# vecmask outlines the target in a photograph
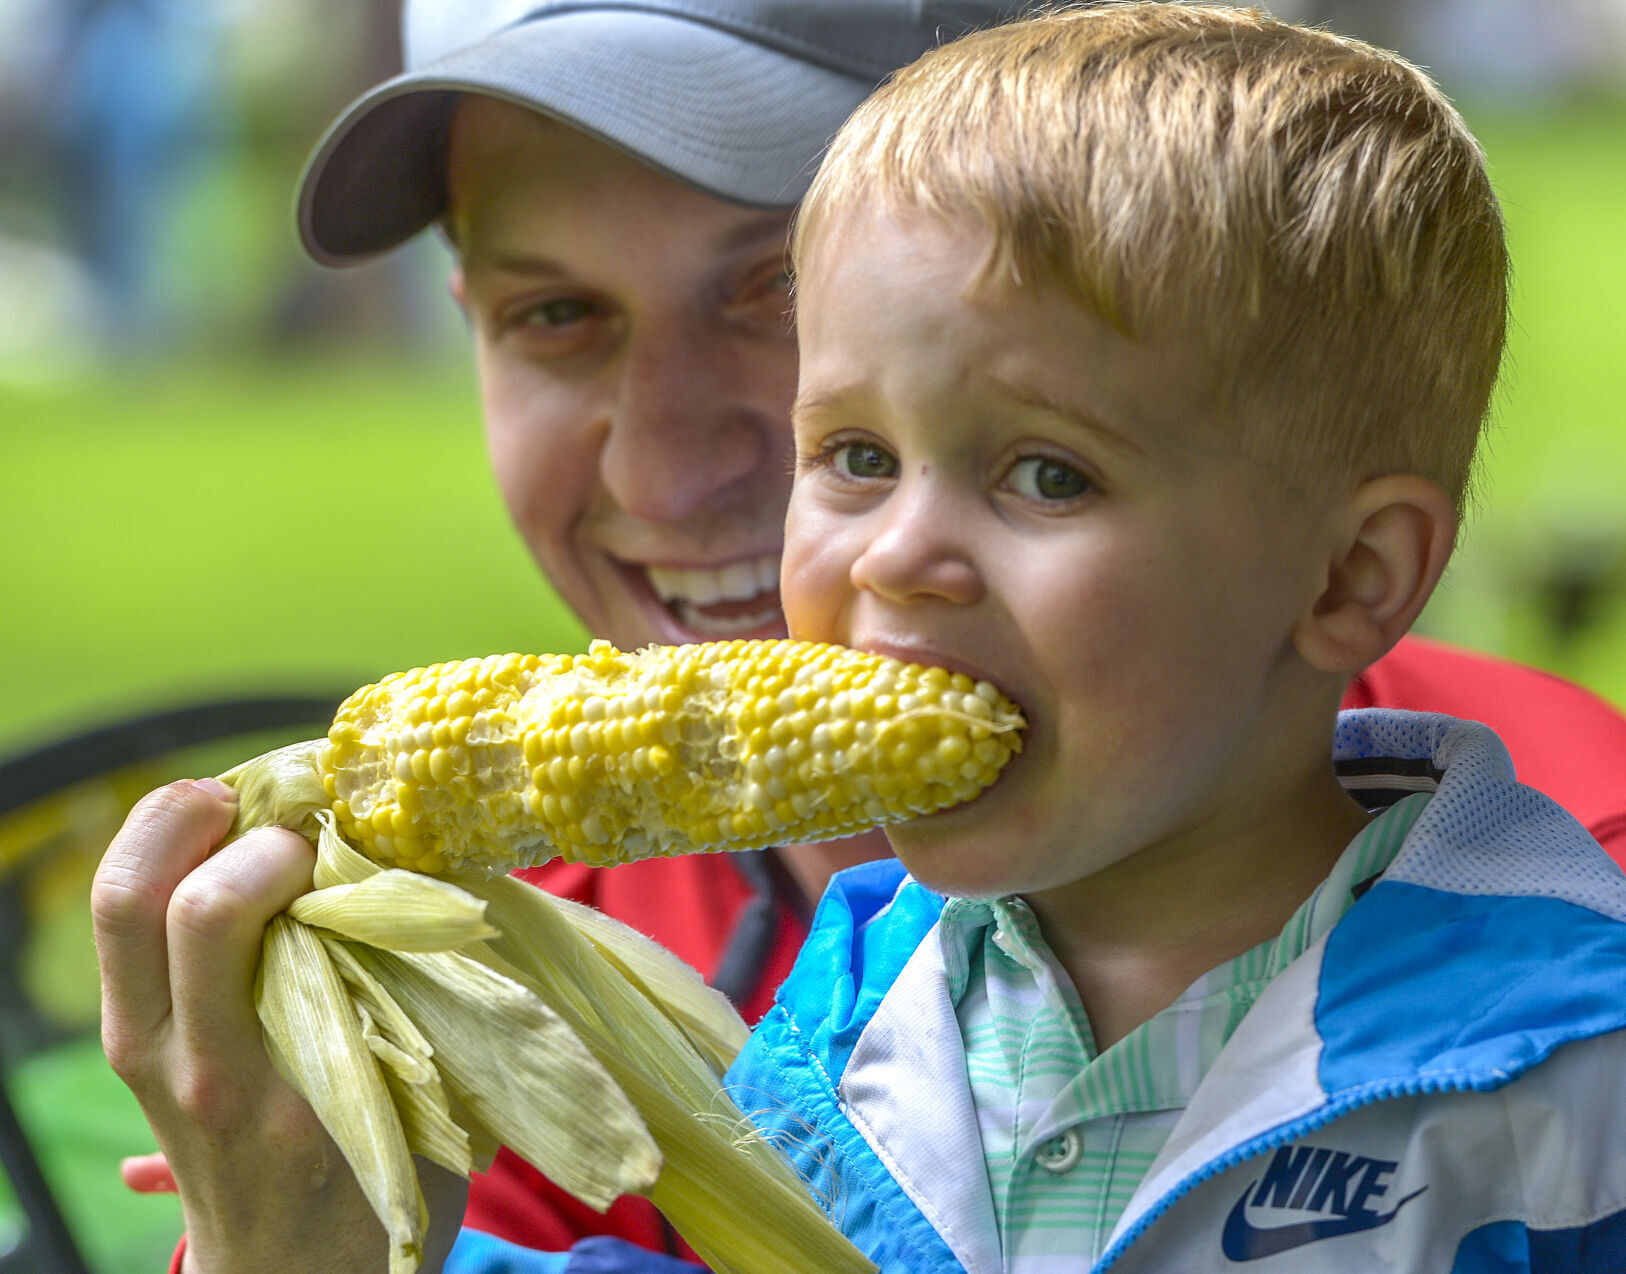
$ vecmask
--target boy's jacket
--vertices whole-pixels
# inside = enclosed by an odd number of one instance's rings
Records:
[[[1626,878],[1577,822],[1541,794],[1517,784],[1504,748],[1485,727],[1438,716],[1369,710],[1341,716],[1334,756],[1347,788],[1374,807],[1420,789],[1436,792],[1392,865],[1332,931],[1269,985],[1218,1057],[1092,1269],[1123,1274],[1426,1272],[1433,1274],[1626,1271]],[[944,901],[885,861],[842,872],[831,885],[791,979],[729,1074],[736,1101],[784,1146],[847,1233],[889,1274],[1004,1269],[954,1010],[948,996],[934,927]]]

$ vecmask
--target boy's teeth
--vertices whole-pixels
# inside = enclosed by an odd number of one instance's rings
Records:
[[[747,601],[768,594],[774,595],[777,610],[778,556],[768,555],[745,561],[735,562],[719,568],[674,569],[647,567],[647,576],[654,591],[663,601],[685,609],[725,602]]]

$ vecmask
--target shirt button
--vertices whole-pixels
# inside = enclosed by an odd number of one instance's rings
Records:
[[[1035,1152],[1036,1163],[1046,1171],[1056,1175],[1064,1174],[1077,1165],[1082,1155],[1082,1139],[1076,1128],[1068,1130],[1044,1143]]]

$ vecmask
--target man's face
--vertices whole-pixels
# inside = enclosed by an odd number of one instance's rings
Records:
[[[797,372],[784,265],[788,212],[745,209],[705,196],[564,125],[494,99],[469,96],[458,109],[449,155],[450,228],[462,263],[453,284],[473,327],[490,457],[509,512],[541,568],[591,632],[625,646],[784,634],[777,587],[782,525],[791,476],[789,412]]]

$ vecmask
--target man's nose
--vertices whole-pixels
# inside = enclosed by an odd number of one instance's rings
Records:
[[[774,404],[758,401],[753,372],[722,334],[688,331],[680,321],[648,326],[630,336],[618,369],[618,379],[600,455],[600,477],[614,500],[628,514],[646,521],[675,521],[711,509],[732,491],[755,485],[750,480],[773,481],[776,475],[765,473],[775,453],[773,433],[777,429],[788,435],[789,423],[773,416]]]
[[[874,533],[855,558],[850,573],[853,587],[896,602],[912,603],[936,600],[968,606],[982,598],[985,588],[981,567],[970,545],[972,511],[952,491],[923,477],[912,480],[906,478],[878,512]]]

